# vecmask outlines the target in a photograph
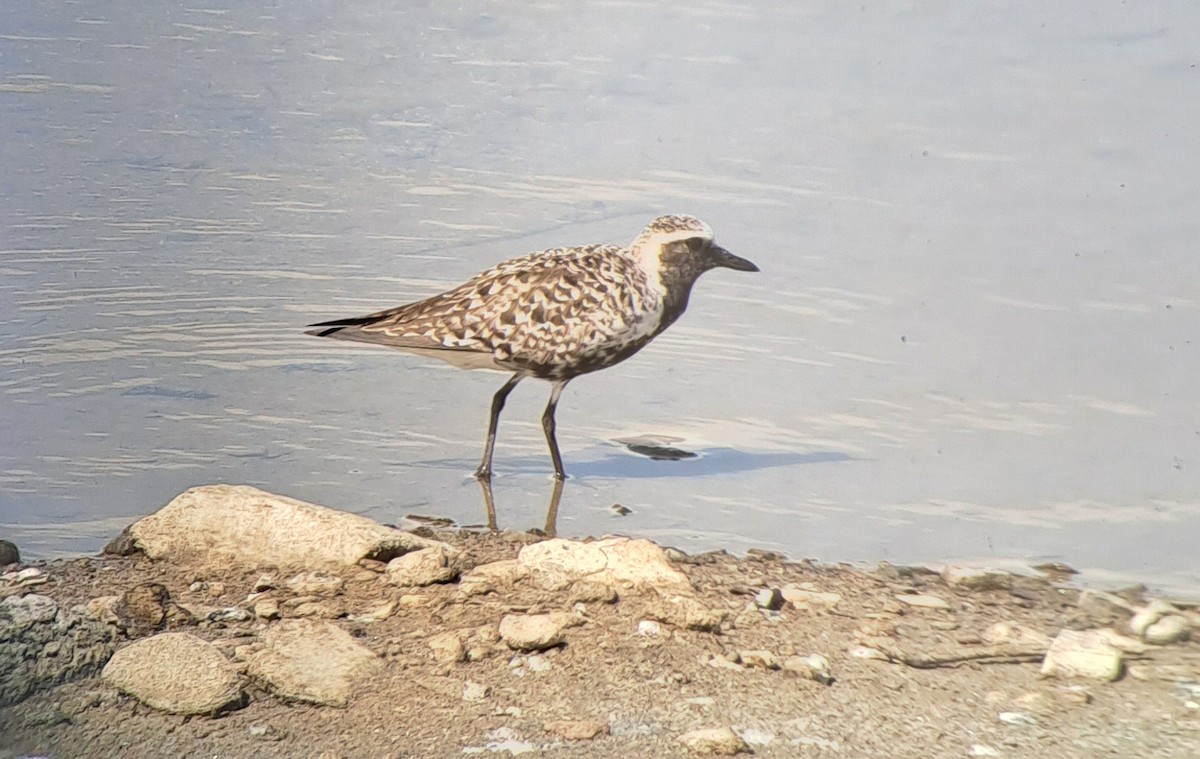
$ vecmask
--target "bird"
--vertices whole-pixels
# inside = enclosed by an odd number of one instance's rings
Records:
[[[459,368],[502,370],[513,374],[493,396],[483,457],[473,476],[490,483],[498,422],[508,396],[520,381],[531,377],[551,382],[552,388],[541,422],[558,482],[567,478],[556,437],[556,408],[563,389],[573,378],[618,364],[637,353],[684,314],[694,284],[702,273],[718,267],[758,273],[759,267],[715,244],[712,227],[692,215],[658,215],[628,245],[600,244],[553,248],[502,261],[449,291],[415,302],[366,315],[308,325],[307,335],[374,344],[441,359]]]

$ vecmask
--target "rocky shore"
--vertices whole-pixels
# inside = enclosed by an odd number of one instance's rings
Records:
[[[941,573],[884,565],[873,571],[796,561],[762,551],[740,558],[721,552],[693,555],[628,538],[571,541],[513,532],[399,531],[365,518],[239,486],[209,486],[188,491],[114,540],[103,556],[27,566],[0,540],[0,558],[11,560],[0,575],[0,759],[23,757],[443,757],[508,755],[660,757],[749,754],[767,757],[1199,757],[1200,735],[1200,612],[1189,604],[1074,588],[1056,566],[1030,576],[952,566]]]

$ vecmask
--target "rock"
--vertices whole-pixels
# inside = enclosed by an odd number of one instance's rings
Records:
[[[662,627],[658,621],[650,620],[639,620],[635,634],[639,636],[656,637],[662,635]]]
[[[239,607],[223,607],[209,610],[204,617],[205,621],[211,624],[222,626],[233,623],[233,624],[251,621],[254,617],[250,612]]]
[[[1085,631],[1063,630],[1058,633],[1044,659],[1040,673],[1047,677],[1083,677],[1107,681],[1114,681],[1120,678],[1123,670],[1123,653],[1108,644],[1098,631]]]
[[[993,747],[983,744],[972,744],[968,752],[970,757],[997,757],[1001,756],[1000,751]]]
[[[20,563],[20,554],[18,548],[13,542],[6,540],[0,540],[0,567]]]
[[[315,596],[327,598],[334,596],[342,592],[345,582],[342,578],[320,571],[310,571],[299,573],[288,579],[285,584],[292,593],[298,596]]]
[[[351,621],[358,622],[362,624],[369,624],[382,621],[390,617],[394,612],[398,603],[394,600],[387,600],[378,603],[369,609],[361,613],[347,617]]]
[[[261,637],[261,648],[244,653],[248,674],[283,699],[335,706],[345,706],[355,685],[382,666],[375,654],[356,642],[350,634],[330,622],[307,619],[281,621],[268,627]]]
[[[555,612],[547,614],[507,615],[500,621],[499,630],[501,638],[510,648],[523,651],[543,650],[562,644],[565,638],[565,628],[583,623],[581,619],[575,615],[562,612]]]
[[[754,600],[757,607],[772,611],[776,611],[782,608],[785,602],[783,595],[779,588],[764,588],[755,595]]]
[[[1052,691],[1052,695],[1059,701],[1064,704],[1075,705],[1083,705],[1090,704],[1093,700],[1092,694],[1086,687],[1079,685],[1073,685],[1057,688]]]
[[[906,594],[896,596],[896,600],[910,607],[946,610],[951,608],[947,602],[937,596],[926,594]]]
[[[1143,654],[1150,650],[1150,646],[1135,638],[1121,634],[1110,628],[1105,628],[1093,631],[1099,639],[1111,647],[1128,654]]]
[[[237,666],[225,658],[215,646],[189,633],[162,633],[135,642],[117,651],[103,669],[101,679],[107,684],[160,711],[187,715],[212,714],[239,704],[242,698]]]
[[[806,656],[797,656],[787,657],[780,667],[786,672],[790,672],[803,678],[813,680],[826,685],[831,685],[834,681],[829,662],[826,657],[819,654],[810,654]]]
[[[1038,721],[1030,715],[1020,712],[1002,712],[998,714],[998,720],[1003,723],[1015,726],[1036,726]]]
[[[268,723],[253,723],[248,726],[247,731],[249,735],[257,740],[268,741],[279,741],[286,737],[286,733],[279,729]]]
[[[280,618],[280,606],[277,600],[273,599],[264,599],[257,602],[253,607],[255,616],[267,620],[272,620]]]
[[[464,644],[463,636],[457,631],[446,631],[434,635],[428,640],[428,644],[432,651],[436,661],[443,664],[451,664],[464,661],[467,653]]]
[[[972,591],[1007,589],[1012,586],[1012,575],[1008,572],[996,569],[969,567],[951,565],[944,568],[941,573],[941,577],[946,584],[957,589]]]
[[[388,562],[385,577],[389,584],[414,587],[422,587],[438,583],[448,582],[458,577],[461,571],[458,560],[458,551],[444,545],[436,545],[399,556]]]
[[[121,596],[109,595],[89,599],[85,605],[85,613],[91,618],[97,621],[116,626],[121,624],[115,610]]]
[[[1177,614],[1170,614],[1162,617],[1157,621],[1146,627],[1143,632],[1143,639],[1148,643],[1156,645],[1168,645],[1188,639],[1190,632],[1190,626],[1187,618]]]
[[[459,594],[464,597],[468,597],[494,592],[500,592],[531,577],[529,569],[515,560],[503,560],[477,566],[462,576],[459,583]]]
[[[1160,599],[1154,599],[1144,606],[1137,609],[1129,621],[1129,630],[1145,642],[1156,645],[1167,645],[1187,639],[1190,633],[1191,622],[1183,612],[1174,605]]]
[[[167,587],[159,583],[150,582],[137,585],[124,591],[118,598],[112,609],[120,625],[130,637],[140,637],[162,629],[166,625],[168,614],[173,606]]]
[[[1164,616],[1171,614],[1178,614],[1179,610],[1173,605],[1160,599],[1154,599],[1144,606],[1136,610],[1129,622],[1129,629],[1134,635],[1144,639],[1145,631]]]
[[[189,489],[151,516],[140,519],[129,528],[129,540],[150,559],[167,560],[179,566],[211,568],[215,571],[227,571],[230,565],[292,567],[306,569],[348,567],[365,558],[387,558],[441,544],[383,526],[367,518],[272,494],[247,486],[213,485]]]
[[[552,667],[550,660],[545,656],[538,654],[534,654],[527,657],[525,662],[525,666],[528,671],[535,673],[540,673],[549,671]]]
[[[786,601],[799,608],[810,607],[827,607],[831,608],[837,605],[842,599],[840,594],[829,592],[823,592],[793,585],[785,585],[779,590]]]
[[[777,658],[773,653],[767,650],[744,650],[738,652],[738,659],[740,663],[747,667],[774,670],[779,669],[780,665]]]
[[[272,575],[264,574],[257,579],[252,588],[252,593],[262,593],[274,589],[278,587],[276,580]]]
[[[660,597],[650,610],[651,614],[661,621],[687,629],[702,631],[717,631],[728,615],[727,611],[709,609],[691,596]]]
[[[704,755],[719,755],[730,756],[749,751],[749,747],[742,738],[728,727],[695,730],[681,735],[677,738],[686,748],[694,753]]]
[[[579,741],[592,740],[601,735],[608,734],[609,728],[608,723],[594,720],[555,720],[544,723],[545,731],[558,738],[569,741]]]
[[[10,596],[0,601],[0,707],[16,704],[32,693],[46,687],[92,675],[102,667],[116,648],[117,631],[114,626],[94,619],[81,608],[63,609],[50,597],[32,593],[21,596]]]
[[[490,687],[476,682],[468,681],[463,684],[462,699],[466,701],[482,701],[490,695]]]
[[[528,545],[520,551],[517,561],[530,572],[532,579],[541,587],[551,590],[563,589],[580,580],[587,580],[618,588],[627,588],[639,591],[656,590],[660,592],[691,593],[693,589],[686,576],[670,564],[663,549],[648,540],[621,538],[608,538],[594,542],[586,543],[561,539],[552,539]]]

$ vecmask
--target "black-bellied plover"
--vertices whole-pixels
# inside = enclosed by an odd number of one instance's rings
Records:
[[[381,345],[439,358],[461,368],[509,371],[514,373],[493,397],[484,455],[475,476],[489,480],[499,417],[509,393],[526,376],[552,382],[550,398],[541,421],[558,480],[566,477],[555,434],[555,410],[564,386],[575,377],[615,365],[631,356],[683,315],[694,283],[703,272],[720,267],[756,273],[758,267],[715,244],[710,226],[689,215],[666,215],[653,219],[627,247],[600,244],[551,249],[507,260],[440,295],[369,315],[314,324],[306,334]]]

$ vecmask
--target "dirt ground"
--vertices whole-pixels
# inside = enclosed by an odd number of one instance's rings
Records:
[[[455,582],[406,590],[378,582],[378,566],[355,567],[343,574],[347,584],[333,602],[336,623],[387,662],[341,709],[283,702],[251,687],[245,706],[216,716],[184,717],[157,712],[91,678],[48,689],[0,712],[0,758],[38,757],[446,757],[507,755],[665,757],[692,755],[679,736],[702,728],[732,728],[753,755],[765,757],[1143,757],[1200,758],[1200,643],[1191,641],[1127,655],[1125,675],[1117,682],[1067,681],[1039,677],[1040,653],[985,643],[996,622],[1017,625],[1053,636],[1062,629],[1125,628],[1130,613],[1102,597],[1064,584],[1058,576],[1015,577],[1008,589],[968,590],[950,586],[937,574],[884,566],[874,571],[789,561],[766,553],[738,559],[722,552],[691,556],[670,552],[706,608],[727,612],[719,629],[701,630],[655,621],[651,602],[634,593],[606,600],[529,588],[465,597]],[[203,577],[140,558],[106,557],[46,564],[50,580],[35,590],[67,606],[149,582],[162,583],[174,601],[190,609],[251,606],[246,601],[262,570]],[[586,622],[567,631],[566,644],[535,655],[498,647],[474,660],[440,663],[427,642],[443,630],[495,627],[505,613],[581,611]],[[514,557],[522,546],[541,538],[523,533],[429,532],[463,549],[473,565]],[[180,622],[189,631],[230,651],[270,623],[252,616],[245,620]],[[833,679],[828,684],[776,666],[790,656],[826,656]],[[917,593],[944,599],[948,608],[925,608],[897,600]],[[381,621],[353,620],[391,600],[396,610]],[[787,587],[791,600],[776,610],[770,589]],[[891,658],[867,658],[868,649]]]

